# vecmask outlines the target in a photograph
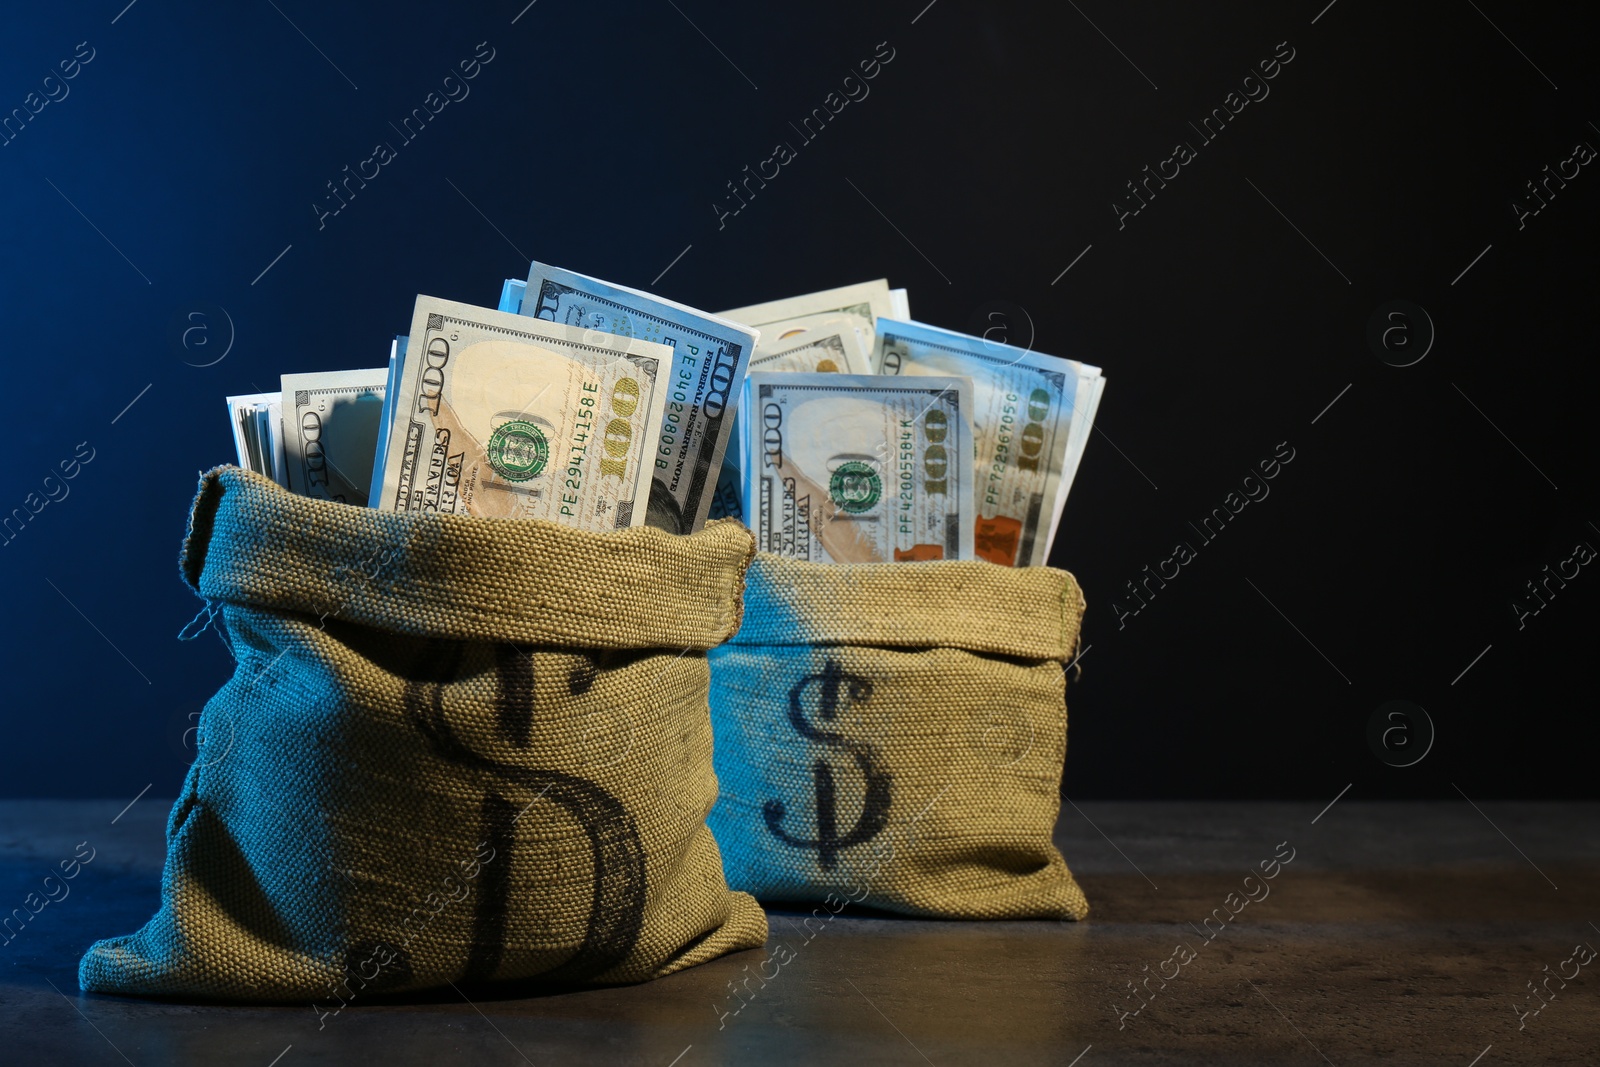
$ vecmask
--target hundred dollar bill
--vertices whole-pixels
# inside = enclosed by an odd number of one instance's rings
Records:
[[[749,372],[770,371],[870,374],[868,362],[851,319],[844,316],[833,316],[819,326],[792,335],[770,344],[764,343],[755,347],[749,363]],[[743,415],[735,413],[733,439],[726,450],[710,512],[710,518],[741,517],[744,458],[744,436],[740,430]]]
[[[972,381],[963,377],[908,376],[903,378],[783,372],[753,372],[747,380],[747,460],[745,517],[761,550],[817,562],[883,562],[973,558],[973,453],[967,411],[973,400]]]
[[[1101,374],[1098,368],[918,323],[878,320],[878,369],[885,376],[965,374],[974,380],[972,422],[977,451],[975,538],[976,556],[1001,565],[1024,566],[1045,563],[1056,512],[1064,502],[1064,478],[1075,466],[1088,434],[1088,407]]]
[[[667,401],[665,382],[673,354],[667,347],[419,295],[399,376],[381,489],[372,504],[384,510],[548,519],[592,531],[640,526],[649,482],[649,460]]]
[[[848,317],[855,327],[863,349],[870,355],[874,348],[874,322],[879,317],[894,318],[895,302],[886,280],[879,280],[836,288],[734,309],[720,313],[724,317],[759,328],[767,344],[822,325],[842,315]]]
[[[660,378],[668,400],[656,432],[657,438],[644,453],[651,467],[646,524],[677,534],[697,531],[707,519],[732,427],[732,415],[739,401],[739,386],[760,333],[744,325],[630,288],[535,262],[531,268],[521,307],[521,315],[670,346],[672,353],[670,372]]]
[[[377,369],[281,375],[282,402],[286,409],[285,442],[289,490],[299,495],[342,502],[364,507],[368,504],[388,375],[386,369]]]

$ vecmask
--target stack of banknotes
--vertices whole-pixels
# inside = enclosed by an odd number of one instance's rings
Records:
[[[280,392],[227,397],[239,463],[303,495],[392,511],[545,519],[596,531],[650,525],[675,533],[693,532],[711,518],[740,517],[765,551],[824,563],[981,559],[1011,567],[1045,563],[1104,387],[1100,368],[911,321],[907,293],[881,280],[710,314],[645,292],[535,262],[527,280],[506,280],[497,310],[419,295],[408,334],[392,341],[387,368],[282,375]]]

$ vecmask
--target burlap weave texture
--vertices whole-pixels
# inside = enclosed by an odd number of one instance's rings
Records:
[[[826,900],[830,895],[908,914],[957,918],[1083,918],[1089,905],[1050,838],[1058,813],[1066,730],[1064,665],[1074,654],[1085,601],[1071,574],[1048,568],[1003,568],[980,560],[829,566],[758,553],[747,577],[744,625],[728,644],[712,652],[712,712],[721,795],[708,821],[722,846],[730,885],[767,900]]]

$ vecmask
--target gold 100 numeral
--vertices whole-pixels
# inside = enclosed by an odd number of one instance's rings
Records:
[[[924,490],[930,494],[948,494],[948,453],[943,443],[948,435],[948,418],[945,412],[937,408],[930,408],[925,414],[923,422],[924,437],[928,443],[924,452]]]
[[[1040,469],[1041,454],[1045,438],[1044,421],[1050,413],[1051,399],[1049,391],[1037,387],[1030,394],[1028,405],[1028,422],[1020,434],[1019,449],[1016,465],[1019,470],[1036,471]]]
[[[609,402],[612,417],[607,422],[604,433],[604,448],[605,454],[600,463],[601,476],[613,476],[625,479],[627,470],[627,458],[632,442],[633,428],[629,418],[637,408],[641,394],[639,382],[632,377],[619,379],[612,391]]]

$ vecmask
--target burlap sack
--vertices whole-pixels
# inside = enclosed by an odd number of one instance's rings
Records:
[[[534,976],[554,984],[647,980],[766,940],[765,916],[750,896],[729,891],[705,816],[715,799],[705,653],[737,629],[752,537],[740,524],[722,521],[684,538],[645,528],[598,535],[539,521],[389,514],[291,495],[257,474],[221,467],[202,477],[182,558],[182,575],[223,618],[238,668],[201,714],[202,751],[171,814],[160,910],[139,933],[94,943],[79,964],[85,991],[314,1002],[321,1015],[382,991]]]
[[[914,915],[979,919],[1086,916],[1088,903],[1052,842],[1065,749],[1064,663],[1073,656],[1085,602],[1071,574],[1043,567],[1011,569],[976,560],[832,566],[758,554],[747,577],[744,625],[728,644],[712,652],[712,716],[721,794],[708,822],[721,844],[730,885],[766,900],[849,900]]]

